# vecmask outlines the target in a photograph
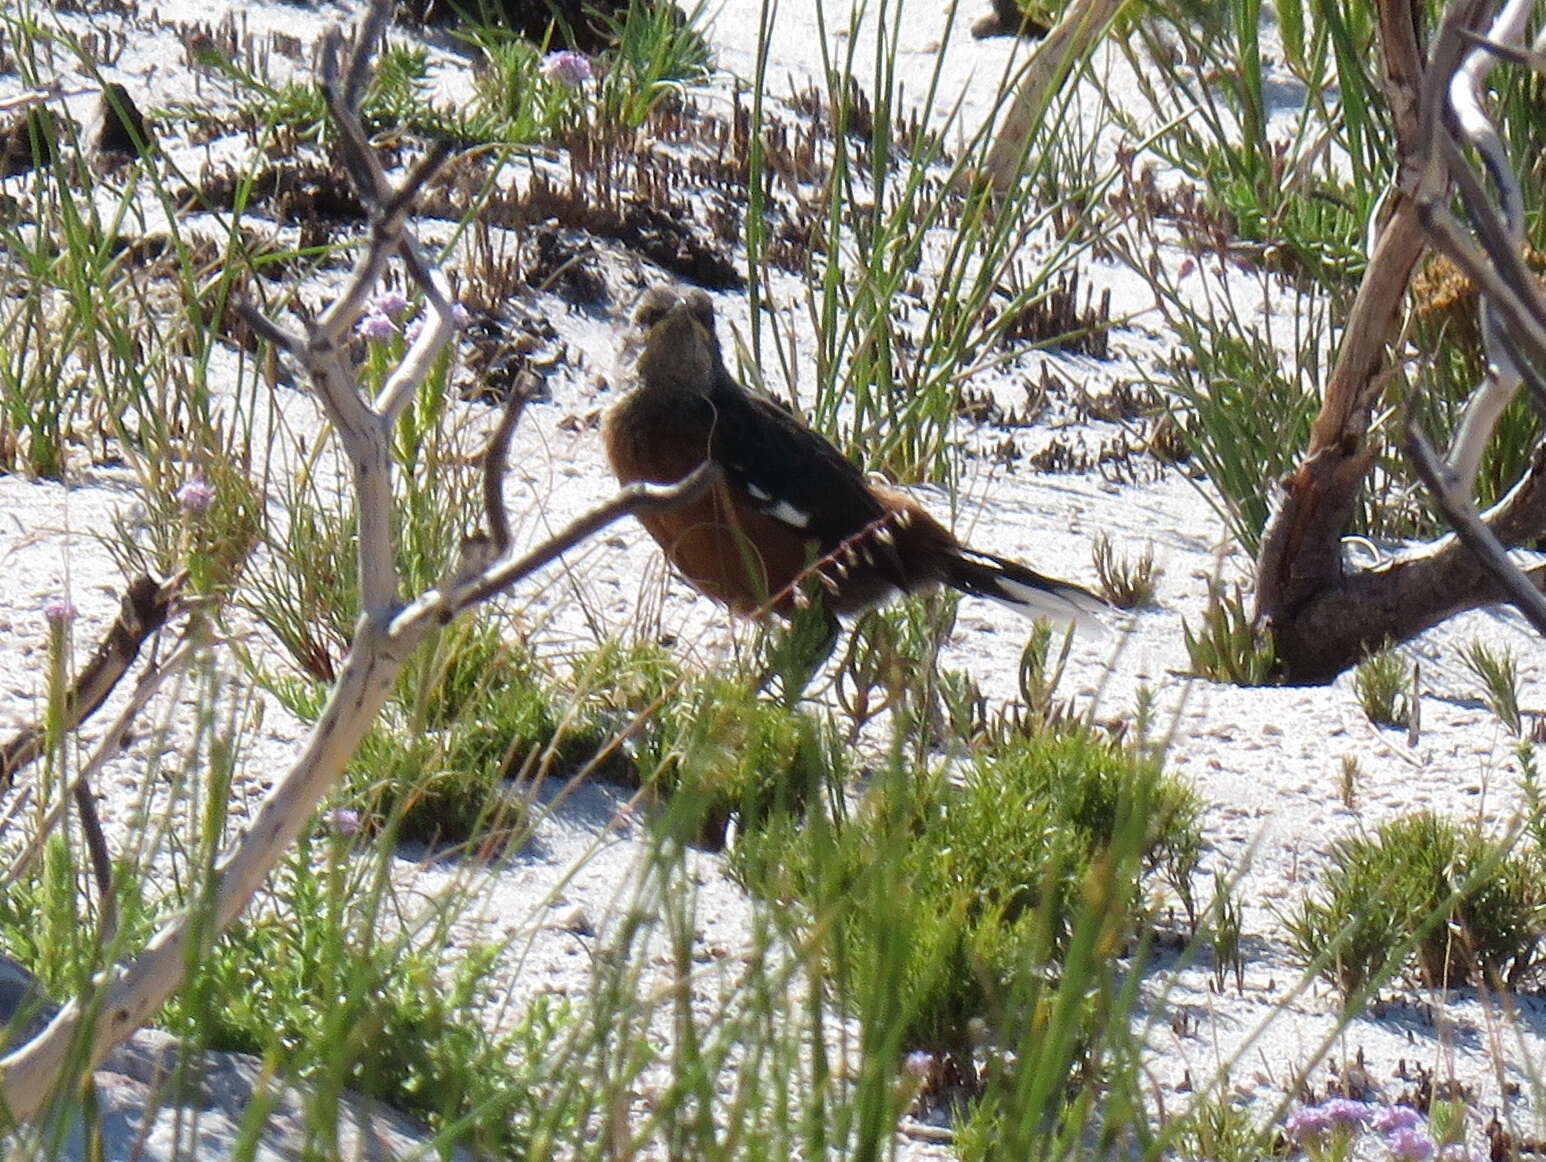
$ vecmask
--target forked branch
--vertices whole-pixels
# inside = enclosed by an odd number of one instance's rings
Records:
[[[1487,0],[1460,0],[1444,16],[1425,72],[1416,53],[1414,5],[1404,21],[1395,17],[1396,0],[1380,0],[1382,43],[1390,82],[1401,169],[1395,209],[1381,234],[1351,315],[1304,461],[1283,484],[1283,498],[1264,536],[1257,577],[1257,616],[1273,630],[1285,678],[1301,682],[1328,681],[1373,648],[1404,639],[1466,609],[1514,598],[1524,577],[1497,572],[1509,560],[1501,547],[1526,543],[1546,533],[1546,496],[1541,455],[1491,514],[1478,515],[1470,496],[1470,478],[1503,406],[1522,381],[1546,404],[1546,384],[1531,361],[1546,356],[1546,298],[1520,256],[1520,190],[1479,98],[1480,87],[1494,58],[1530,59],[1519,46],[1532,0],[1511,0],[1482,33]],[[1434,487],[1438,505],[1464,534],[1409,551],[1376,570],[1348,571],[1340,544],[1374,455],[1367,431],[1386,378],[1380,372],[1412,268],[1427,237],[1474,281],[1483,295],[1482,326],[1489,367],[1468,408],[1443,473],[1421,433],[1410,427],[1406,446],[1417,473]],[[1494,182],[1490,194],[1464,157],[1462,143],[1476,149]],[[1453,191],[1465,206],[1473,231],[1463,230],[1449,207]],[[1494,548],[1477,557],[1468,546],[1485,544],[1490,536]]]

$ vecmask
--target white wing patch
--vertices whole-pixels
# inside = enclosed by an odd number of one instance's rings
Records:
[[[753,499],[759,502],[767,514],[784,523],[801,530],[806,529],[810,522],[810,514],[797,508],[787,501],[782,499],[774,500],[773,495],[753,482],[746,482],[747,491]]]

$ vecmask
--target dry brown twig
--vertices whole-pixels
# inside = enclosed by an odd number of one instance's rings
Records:
[[[337,298],[302,334],[292,333],[248,306],[242,313],[256,331],[293,357],[304,369],[351,466],[358,517],[358,579],[363,613],[330,697],[297,758],[261,803],[251,821],[216,864],[211,914],[185,913],[163,927],[134,961],[103,974],[90,994],[76,997],[38,1035],[0,1060],[0,1100],[17,1123],[35,1116],[52,1093],[69,1090],[66,1070],[90,1070],[115,1045],[149,1019],[182,981],[192,938],[220,933],[238,916],[342,772],[383,704],[394,680],[412,651],[438,626],[513,584],[619,518],[689,502],[713,483],[713,469],[708,464],[673,486],[633,485],[525,555],[503,552],[493,562],[472,564],[443,586],[405,602],[395,556],[390,438],[394,421],[420,386],[455,329],[449,293],[441,273],[424,256],[408,227],[409,209],[443,157],[435,150],[394,188],[367,143],[355,111],[391,8],[390,0],[373,0],[348,46],[335,28],[322,45],[322,80],[347,169],[372,213],[370,242]],[[377,280],[393,256],[398,256],[430,306],[428,323],[373,401],[365,398],[350,369],[345,347]]]
[[[1273,631],[1284,677],[1301,682],[1328,681],[1380,644],[1405,640],[1461,611],[1508,599],[1495,574],[1496,560],[1477,557],[1467,545],[1483,543],[1469,534],[1412,549],[1376,569],[1348,571],[1341,543],[1375,450],[1368,429],[1386,383],[1385,349],[1396,329],[1408,280],[1428,238],[1474,278],[1486,296],[1483,325],[1491,371],[1476,393],[1449,457],[1452,479],[1438,494],[1447,516],[1457,495],[1469,495],[1471,471],[1506,401],[1522,380],[1535,388],[1540,378],[1520,352],[1539,349],[1541,292],[1519,257],[1514,224],[1519,200],[1511,169],[1477,95],[1487,71],[1487,41],[1518,40],[1533,2],[1512,0],[1489,22],[1487,0],[1461,0],[1446,12],[1425,70],[1418,47],[1417,5],[1408,0],[1379,0],[1382,56],[1397,138],[1399,169],[1394,198],[1348,320],[1305,457],[1285,481],[1257,560],[1257,619]],[[1520,544],[1546,533],[1546,460],[1539,453],[1512,490],[1485,515],[1472,514],[1499,544]],[[1483,156],[1499,187],[1497,209],[1460,153],[1456,132]],[[1447,208],[1452,180],[1478,227],[1475,242],[1464,235]],[[1413,468],[1421,474],[1428,465],[1419,457]]]

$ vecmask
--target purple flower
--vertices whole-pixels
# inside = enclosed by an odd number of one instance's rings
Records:
[[[181,485],[176,494],[176,499],[184,512],[195,515],[204,513],[210,507],[215,495],[215,487],[196,474]]]
[[[1391,1158],[1399,1162],[1424,1162],[1433,1157],[1435,1150],[1434,1142],[1425,1131],[1411,1127],[1404,1127],[1396,1130],[1389,1135],[1386,1142]]]
[[[55,597],[43,603],[42,612],[50,627],[61,628],[69,624],[78,615],[78,610],[67,598]]]
[[[387,315],[373,312],[363,315],[356,325],[356,333],[369,342],[383,342],[392,338],[397,332],[396,324]]]
[[[590,62],[587,57],[580,53],[567,50],[562,50],[549,53],[544,59],[539,70],[543,76],[569,88],[575,88],[592,79],[594,74]]]
[[[1422,1125],[1424,1118],[1417,1110],[1409,1106],[1395,1105],[1382,1108],[1375,1113],[1370,1124],[1375,1131],[1388,1134],[1403,1129],[1415,1129]]]
[[[410,305],[408,298],[398,290],[385,290],[371,299],[367,309],[370,314],[382,315],[391,320],[395,320],[407,311]]]
[[[342,836],[349,837],[358,833],[362,823],[359,811],[348,807],[333,807],[324,813],[323,822],[329,829]]]
[[[411,346],[418,338],[422,331],[425,324],[424,314],[416,316],[406,324],[403,331],[405,342]]]
[[[1375,1110],[1370,1104],[1342,1097],[1333,1097],[1321,1104],[1321,1109],[1334,1127],[1354,1129],[1363,1127],[1374,1116]]]
[[[1287,1117],[1284,1124],[1285,1132],[1290,1141],[1296,1144],[1300,1144],[1320,1138],[1334,1123],[1322,1106],[1308,1106],[1292,1111]]]

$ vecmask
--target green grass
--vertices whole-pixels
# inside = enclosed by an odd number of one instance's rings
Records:
[[[1354,677],[1355,692],[1365,716],[1375,725],[1405,728],[1410,724],[1416,694],[1410,687],[1410,672],[1403,656],[1393,649],[1375,652],[1358,665]]]
[[[1271,683],[1274,676],[1276,657],[1269,632],[1259,631],[1253,622],[1245,595],[1238,586],[1231,591],[1217,581],[1210,582],[1208,605],[1197,628],[1183,621],[1183,638],[1193,675],[1242,686],[1257,686]]]
[[[1154,766],[1076,727],[1029,737],[972,761],[956,781],[944,771],[895,772],[867,794],[850,818],[842,813],[820,829],[791,820],[739,843],[731,861],[752,891],[799,899],[814,925],[838,925],[828,970],[866,981],[894,973],[896,1037],[901,1048],[951,1054],[966,1067],[981,1023],[996,1041],[1024,1033],[1023,1023],[1045,1019],[1028,999],[1052,994],[1084,920],[1098,924],[1097,945],[1106,959],[1137,933],[1155,898],[1138,872],[1175,884],[1189,881],[1198,850],[1195,798]],[[1124,858],[1134,860],[1130,879],[1115,870]],[[1089,912],[1080,906],[1093,892],[1096,903]],[[1026,972],[1046,978],[1032,986]]]

